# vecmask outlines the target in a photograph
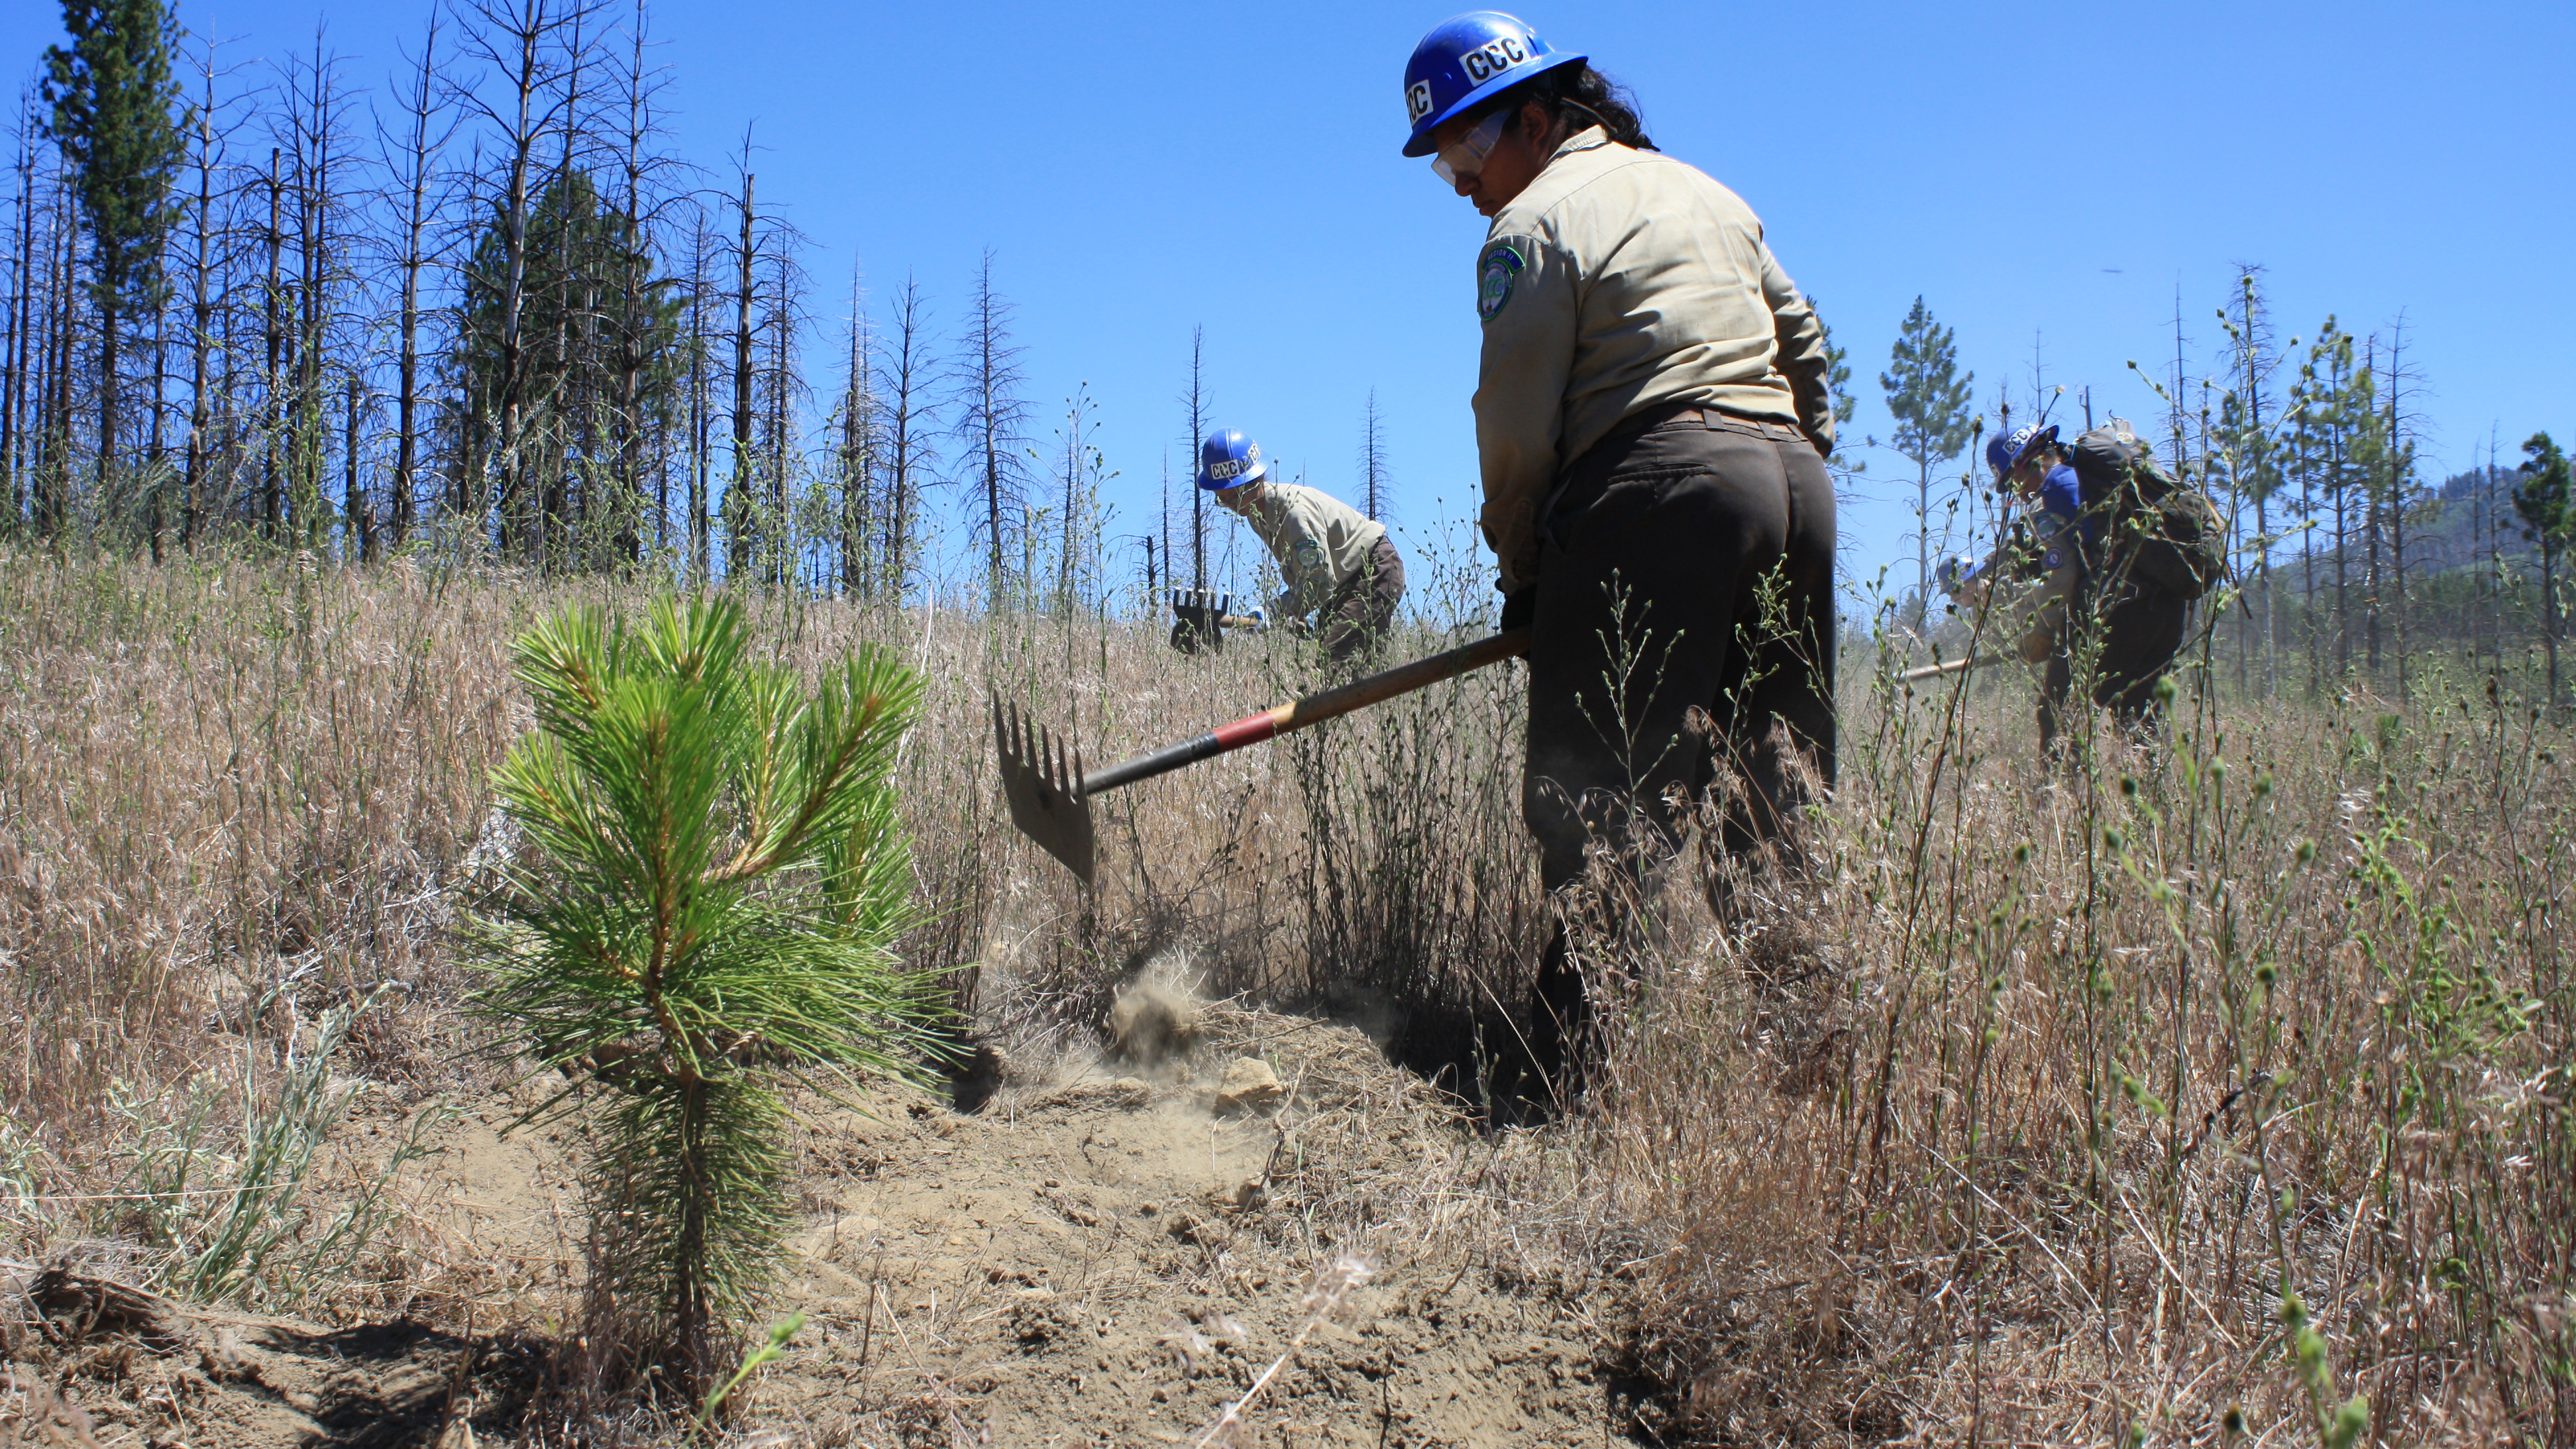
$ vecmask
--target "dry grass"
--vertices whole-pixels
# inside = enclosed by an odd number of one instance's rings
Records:
[[[2575,1005],[2558,929],[2575,878],[2562,732],[2473,694],[2431,695],[2410,720],[2365,709],[2203,711],[2164,748],[2103,747],[2092,769],[2053,771],[2032,757],[2020,693],[1851,701],[1842,792],[1820,829],[1821,885],[1783,892],[1729,932],[1677,905],[1660,950],[1616,957],[1641,979],[1611,1082],[1563,1151],[1533,1151],[1520,1164],[1534,1190],[1584,1207],[1527,1270],[1625,1280],[1636,1365],[1676,1391],[1668,1408],[1725,1442],[2317,1442],[2348,1395],[2368,1399],[2367,1443],[2576,1443],[2568,1269],[2576,1224],[2576,1139],[2565,1108]],[[2294,1296],[2323,1352],[2303,1370],[2284,1313]]]
[[[2576,1443],[2568,1287],[2576,1189],[2567,1069],[2576,1014],[2557,933],[2575,875],[2563,730],[2438,680],[2400,721],[2372,706],[2205,708],[2170,743],[2053,776],[2030,756],[2025,698],[2011,685],[1899,698],[1848,690],[1842,792],[1816,828],[1817,879],[1757,894],[1729,929],[1674,904],[1652,946],[1602,950],[1637,979],[1609,1075],[1584,1115],[1549,1130],[1460,1143],[1447,1176],[1418,1184],[1410,1227],[1507,1279],[1612,1306],[1606,1337],[1674,1433],[1726,1442],[2223,1442],[2311,1443],[2321,1422],[2281,1321],[2285,1284],[2320,1331],[2332,1398],[2367,1395],[2373,1441]],[[514,631],[575,596],[634,597],[618,586],[273,565],[137,566],[0,563],[0,1051],[0,1205],[21,1256],[134,1232],[114,1192],[136,1127],[118,1086],[234,1071],[255,1004],[301,1015],[395,980],[399,1004],[363,1019],[346,1070],[416,1099],[477,1084],[441,930],[488,809],[484,775],[525,721],[504,661]],[[1022,1050],[1098,1021],[1120,981],[1182,951],[1218,997],[1373,1014],[1417,1068],[1465,1091],[1517,1010],[1542,920],[1517,812],[1517,675],[1500,671],[1103,798],[1103,889],[1090,899],[1011,834],[991,769],[987,687],[1076,732],[1094,762],[1197,730],[1295,691],[1307,667],[1263,646],[1183,661],[1143,626],[765,601],[758,626],[782,657],[814,661],[865,637],[897,645],[931,677],[934,706],[902,769],[925,895],[938,912],[912,956],[949,972],[983,1032]]]

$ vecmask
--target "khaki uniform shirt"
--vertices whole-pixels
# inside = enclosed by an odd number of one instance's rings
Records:
[[[1478,311],[1484,327],[1480,379],[1474,402],[1484,489],[1483,528],[1499,558],[1506,591],[1534,583],[1538,559],[1537,512],[1562,471],[1630,415],[1658,405],[1705,405],[1742,416],[1799,425],[1823,453],[1831,450],[1833,426],[1822,326],[1766,247],[1758,219],[1735,193],[1681,161],[1615,144],[1596,126],[1569,137],[1525,190],[1493,218],[1478,264]]]
[[[2034,508],[2013,526],[1975,573],[1987,586],[1977,609],[1971,611],[1985,637],[2029,663],[2043,663],[2060,645],[2081,568],[2074,528]]]
[[[1323,606],[1340,586],[1372,570],[1371,550],[1386,533],[1384,526],[1318,489],[1265,481],[1261,498],[1247,520],[1280,564],[1286,591],[1280,605],[1283,612],[1303,615]]]

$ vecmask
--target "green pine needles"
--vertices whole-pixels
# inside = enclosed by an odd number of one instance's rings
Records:
[[[741,606],[724,598],[654,604],[641,628],[580,608],[530,630],[517,641],[518,675],[534,698],[538,725],[494,775],[499,806],[525,830],[530,847],[468,929],[468,944],[485,977],[475,1009],[516,1029],[515,1045],[574,1084],[548,1106],[589,1104],[592,1296],[616,1321],[593,1326],[633,1355],[627,1365],[698,1399],[715,1380],[771,1276],[789,1220],[782,1078],[845,1080],[851,1072],[911,1076],[940,1047],[930,1028],[941,1011],[891,948],[914,918],[909,861],[889,784],[899,741],[921,710],[921,682],[888,655],[866,648],[808,689],[786,668],[747,661]]]

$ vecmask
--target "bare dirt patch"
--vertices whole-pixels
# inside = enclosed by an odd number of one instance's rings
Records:
[[[886,1090],[849,1104],[805,1101],[799,1192],[806,1214],[776,1307],[809,1315],[790,1352],[752,1387],[734,1430],[769,1444],[1194,1445],[1304,1329],[1308,1338],[1247,1412],[1235,1444],[1546,1445],[1602,1442],[1620,1416],[1600,1361],[1604,1336],[1582,1304],[1525,1281],[1507,1285],[1468,1254],[1462,1220],[1491,1206],[1461,1189],[1482,1146],[1439,1100],[1349,1025],[1195,1007],[1189,1035],[1145,1051],[1014,1070],[973,1116],[915,1092]],[[437,1132],[409,1231],[432,1284],[401,1318],[329,1326],[164,1309],[178,1333],[32,1314],[9,1350],[18,1372],[95,1419],[100,1448],[440,1444],[550,1437],[526,1418],[578,1291],[580,1222],[573,1129],[505,1132],[520,1103],[497,1096],[473,1105]],[[1352,1256],[1370,1276],[1321,1324],[1305,1301],[1318,1267]],[[1267,1070],[1276,1088],[1243,1092]]]

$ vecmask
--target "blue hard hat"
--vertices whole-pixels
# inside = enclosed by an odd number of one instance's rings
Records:
[[[1404,76],[1405,99],[1411,131],[1401,153],[1408,158],[1432,154],[1432,132],[1451,118],[1510,87],[1556,67],[1585,61],[1587,56],[1555,54],[1527,24],[1512,15],[1491,11],[1476,11],[1455,16],[1431,30],[1415,47]]]
[[[1201,460],[1196,479],[1198,488],[1210,491],[1225,491],[1267,478],[1268,469],[1258,445],[1239,429],[1221,429],[1210,433],[1202,443],[1200,451]]]
[[[2041,447],[2055,446],[2059,429],[2054,425],[2044,426],[2025,425],[2007,432],[1998,434],[1989,441],[1985,458],[1998,484],[2032,452]]]

